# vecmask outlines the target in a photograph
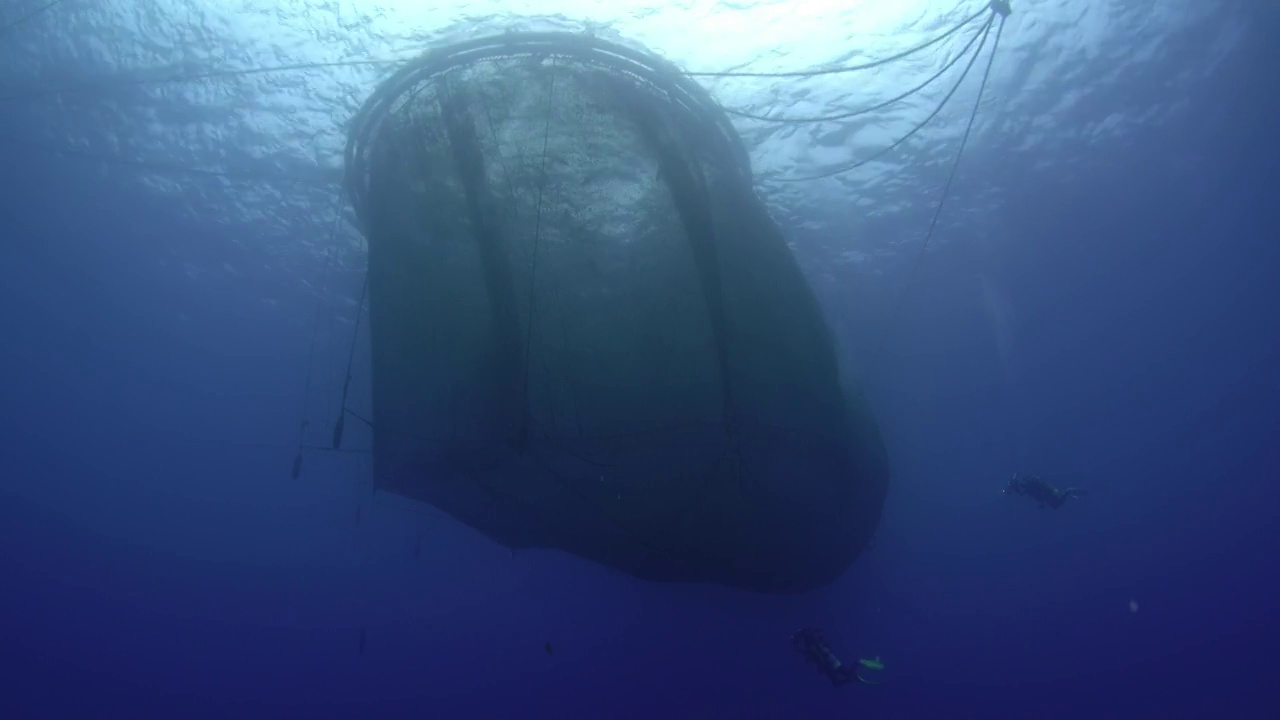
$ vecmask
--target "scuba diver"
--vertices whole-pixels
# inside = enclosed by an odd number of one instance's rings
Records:
[[[1068,488],[1060,490],[1038,476],[1030,475],[1020,478],[1016,472],[1002,493],[1029,496],[1036,500],[1041,508],[1048,506],[1058,510],[1068,498],[1077,498],[1084,494],[1082,490],[1075,488]]]
[[[821,635],[821,631],[815,628],[804,628],[795,633],[791,638],[793,647],[815,665],[821,673],[829,679],[834,686],[843,686],[856,680],[864,684],[874,685],[879,683],[864,678],[857,669],[844,665],[833,653]],[[858,665],[864,668],[881,671],[884,667],[878,656],[873,660],[859,659]]]

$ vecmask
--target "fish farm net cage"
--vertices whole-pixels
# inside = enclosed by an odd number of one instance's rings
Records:
[[[352,122],[345,157],[345,186],[369,246],[367,286],[373,372],[374,487],[431,504],[506,546],[556,548],[650,580],[714,582],[766,592],[795,592],[823,584],[838,576],[867,544],[878,522],[890,475],[883,442],[862,398],[840,383],[834,343],[811,288],[754,188],[748,153],[725,113],[702,87],[661,57],[619,42],[572,32],[510,32],[439,46],[404,66],[378,86]]]

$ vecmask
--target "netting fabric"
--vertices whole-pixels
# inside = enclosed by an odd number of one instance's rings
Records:
[[[585,34],[514,32],[456,43],[425,54],[379,86],[354,121],[347,149],[347,187],[369,245],[369,317],[373,359],[374,471],[376,488],[428,502],[509,547],[554,547],[651,580],[710,581],[775,593],[802,590],[830,581],[853,560],[875,530],[889,479],[879,432],[860,400],[841,390],[833,342],[814,297],[776,226],[753,190],[748,156],[726,117],[703,89],[651,54]]]

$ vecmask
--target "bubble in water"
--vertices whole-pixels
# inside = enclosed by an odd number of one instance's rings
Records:
[[[1129,602],[1129,609],[1131,613],[1135,613],[1139,610],[1139,606],[1136,600],[1131,599]]]

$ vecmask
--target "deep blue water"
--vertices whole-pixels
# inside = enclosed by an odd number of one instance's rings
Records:
[[[367,494],[368,456],[310,453],[301,479],[289,480],[311,332],[263,309],[263,295],[312,313],[315,299],[246,259],[244,240],[179,217],[161,197],[147,203],[107,181],[93,166],[25,145],[21,122],[5,124],[0,166],[0,717],[1135,718],[1271,718],[1280,710],[1276,484],[1280,479],[1280,155],[1275,11],[1259,3],[1240,45],[1172,120],[1140,132],[1056,184],[1015,165],[974,162],[1007,192],[999,237],[957,237],[929,249],[913,290],[895,316],[890,299],[849,291],[850,311],[836,319],[863,348],[881,347],[866,363],[866,386],[889,446],[895,477],[876,544],[832,587],[795,597],[770,597],[713,587],[648,584],[553,552],[509,552],[411,503]],[[885,659],[884,685],[833,688],[790,650],[788,635],[802,625],[821,625],[838,653]],[[1012,472],[1034,472],[1090,492],[1056,512],[999,494]],[[1017,310],[1018,353],[1003,361],[996,347],[992,300],[975,289],[981,275]],[[158,261],[206,267],[229,261],[245,269],[216,282],[193,283]],[[359,274],[338,272],[332,283],[358,296]],[[347,445],[368,446],[368,431],[351,427]]]

